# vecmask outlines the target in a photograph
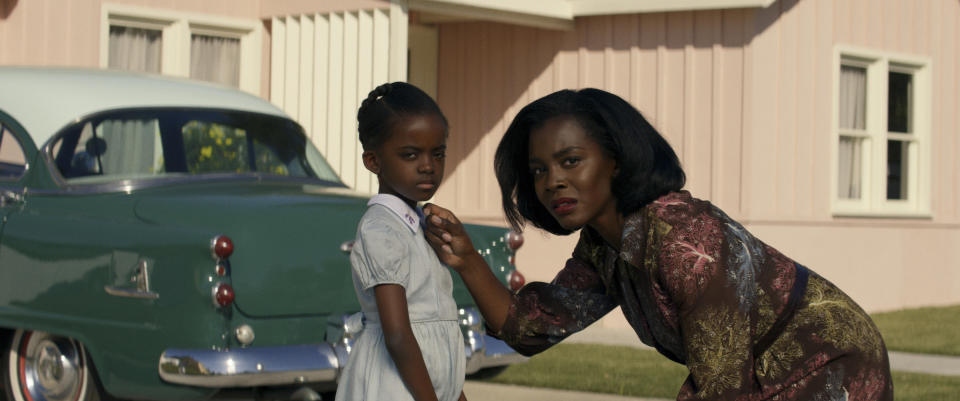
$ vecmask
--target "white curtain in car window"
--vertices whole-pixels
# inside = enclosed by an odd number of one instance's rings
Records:
[[[842,66],[840,75],[839,102],[839,129],[844,130],[864,130],[866,118],[866,70],[860,67]],[[859,199],[861,195],[862,175],[861,167],[862,163],[862,138],[841,135],[839,140],[838,165],[839,170],[838,191],[838,197],[849,199]]]
[[[154,73],[159,73],[161,69],[162,32],[158,30],[143,29],[118,26],[111,26],[109,37],[109,67],[118,69]]]
[[[162,173],[163,164],[162,155],[162,146],[160,142],[159,128],[156,120],[112,120],[103,122],[98,128],[97,135],[105,141],[107,145],[101,158],[102,171],[103,175],[142,176],[158,175]]]
[[[239,87],[240,67],[240,39],[194,34],[191,39],[190,74],[191,78],[213,82],[235,87]]]

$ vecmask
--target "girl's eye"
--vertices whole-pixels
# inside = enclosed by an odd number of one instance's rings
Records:
[[[401,154],[401,157],[404,159],[408,160],[412,160],[416,159],[416,154],[412,152],[407,152],[409,153],[405,153]]]
[[[446,159],[445,158],[445,152],[438,152],[434,154],[434,158],[440,160]]]

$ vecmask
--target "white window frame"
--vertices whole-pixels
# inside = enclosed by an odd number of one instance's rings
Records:
[[[931,218],[930,184],[931,180],[932,63],[931,58],[873,50],[850,46],[837,46],[834,53],[832,94],[833,100],[831,155],[831,208],[834,216],[888,217]],[[866,118],[864,132],[852,135],[863,138],[861,152],[861,199],[839,198],[839,143],[841,131],[839,127],[839,102],[840,72],[842,64],[866,69]],[[913,104],[911,124],[913,144],[909,147],[907,170],[907,194],[904,200],[888,200],[886,191],[887,169],[887,140],[904,134],[889,133],[887,129],[888,81],[889,72],[906,72],[912,75]],[[852,136],[850,131],[844,131],[844,136]]]
[[[168,75],[189,77],[191,42],[193,34],[240,39],[240,72],[239,89],[255,94],[260,93],[263,30],[261,21],[253,19],[242,19],[108,3],[102,5],[100,45],[100,66],[107,69],[109,65],[109,32],[111,26],[121,26],[157,30],[162,31],[161,62],[161,74]]]

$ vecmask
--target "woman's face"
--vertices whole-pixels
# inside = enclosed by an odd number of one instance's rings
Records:
[[[570,117],[554,117],[529,134],[529,170],[532,176],[536,193],[539,201],[559,223],[564,229],[575,230],[587,225],[600,229],[599,225],[617,221],[616,199],[611,190],[611,183],[617,171],[616,161],[608,156],[602,147],[592,139],[576,120]]]

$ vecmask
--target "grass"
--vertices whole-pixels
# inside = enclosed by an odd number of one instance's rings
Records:
[[[957,335],[960,331],[960,305],[954,306],[919,308],[883,313],[879,313],[871,315],[882,334],[888,350],[933,354],[960,356],[960,340]]]
[[[674,399],[687,374],[686,368],[670,361],[655,351],[629,347],[587,344],[560,344],[532,358],[527,363],[512,365],[496,377],[485,381],[496,383],[623,395],[628,396]],[[900,372],[893,372],[896,401],[936,401],[956,399],[956,395],[960,390],[960,377],[952,377]]]

